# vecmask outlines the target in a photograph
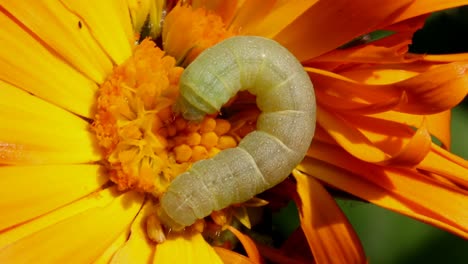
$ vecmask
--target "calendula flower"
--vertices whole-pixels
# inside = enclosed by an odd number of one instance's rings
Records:
[[[296,181],[286,180],[283,197],[295,200],[299,208],[302,230],[316,262],[366,262],[359,240],[327,189],[338,189],[375,204],[444,229],[466,238],[468,234],[467,186],[468,162],[450,153],[449,121],[451,109],[465,97],[468,91],[465,70],[468,66],[467,55],[417,55],[406,52],[412,36],[430,12],[462,5],[468,1],[381,1],[378,5],[365,1],[191,1],[181,3],[154,1],[105,1],[83,2],[47,0],[34,2],[0,1],[0,70],[0,165],[0,179],[3,185],[0,202],[3,213],[0,223],[0,261],[9,263],[42,262],[184,263],[189,261],[206,263],[217,262],[249,263],[263,261],[254,241],[233,226],[252,224],[246,208],[265,205],[265,201],[257,198],[212,214],[210,218],[200,220],[182,232],[166,232],[159,218],[159,199],[172,180],[198,160],[215,156],[219,151],[236,146],[241,138],[254,129],[258,111],[251,105],[251,96],[242,94],[229,106],[233,113],[227,120],[220,116],[208,116],[200,123],[189,123],[172,110],[179,94],[178,83],[184,67],[188,65],[204,50],[227,38],[237,35],[256,35],[274,39],[288,49],[301,61],[313,82],[318,105],[316,134],[306,157],[292,173]],[[300,238],[301,232],[291,237],[281,249],[259,246],[263,255],[278,262],[311,261],[295,254],[301,248],[290,246]],[[231,251],[230,240],[220,240],[219,233],[227,229],[244,245],[248,258]],[[365,35],[376,30],[386,30],[390,35],[377,41],[367,42]],[[442,147],[431,142],[431,135],[439,139]]]

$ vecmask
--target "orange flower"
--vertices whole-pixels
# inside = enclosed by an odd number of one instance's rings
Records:
[[[182,6],[166,3],[167,14],[162,30],[163,1],[99,1],[88,3],[49,0],[36,2],[0,1],[0,32],[2,47],[0,51],[0,180],[3,186],[0,202],[3,213],[0,223],[0,262],[154,262],[227,262],[246,263],[263,261],[254,241],[231,226],[231,217],[236,217],[246,226],[251,225],[244,207],[235,207],[216,213],[209,219],[198,222],[183,234],[165,233],[157,217],[158,198],[173,178],[196,160],[212,156],[225,147],[235,146],[240,138],[253,129],[250,108],[230,120],[208,117],[199,127],[192,127],[169,111],[178,94],[177,83],[182,69],[176,65],[187,65],[203,50],[232,35],[258,35],[275,39],[296,55],[313,81],[318,105],[316,133],[306,158],[293,172],[297,191],[286,191],[289,200],[294,198],[299,208],[302,229],[316,262],[365,262],[365,256],[357,236],[325,187],[338,189],[383,207],[431,224],[468,238],[468,162],[450,153],[449,113],[468,93],[465,70],[468,66],[467,55],[410,55],[406,48],[415,30],[421,27],[427,14],[437,10],[463,5],[468,1],[395,1],[385,0],[376,5],[366,1],[224,1],[194,0]],[[249,258],[220,247],[211,247],[201,235],[222,230],[229,229],[243,245]],[[380,29],[393,33],[379,40],[359,45],[344,45],[355,38]],[[261,253],[280,261],[299,261],[292,253],[260,246]],[[160,33],[166,55],[149,40],[135,44],[145,29],[158,42]],[[442,141],[442,148],[431,142],[431,135]],[[252,200],[249,205],[263,205],[262,200]],[[223,144],[212,143],[227,135]],[[242,108],[242,102],[232,106]]]

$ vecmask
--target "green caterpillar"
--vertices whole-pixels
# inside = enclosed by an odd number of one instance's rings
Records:
[[[275,41],[261,37],[247,36],[240,36],[227,39],[206,50],[185,69],[180,81],[180,95],[176,107],[186,119],[200,121],[205,115],[218,112],[222,106],[239,91],[246,90],[255,95],[258,108],[262,111],[257,121],[257,130],[252,132],[242,139],[236,148],[224,150],[212,158],[197,162],[187,171],[176,178],[162,197],[160,215],[162,222],[173,229],[179,229],[192,224],[198,219],[206,217],[214,210],[219,210],[235,203],[243,202],[283,181],[304,157],[312,139],[315,128],[315,115],[316,107],[313,86],[302,66],[290,52]]]

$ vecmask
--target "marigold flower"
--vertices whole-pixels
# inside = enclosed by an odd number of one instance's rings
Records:
[[[407,46],[430,12],[466,4],[468,1],[404,0],[383,0],[376,5],[366,1],[181,1],[97,1],[93,2],[55,1],[2,1],[0,5],[0,106],[0,181],[4,187],[0,196],[0,262],[20,263],[41,261],[49,263],[80,262],[144,263],[148,262],[261,263],[265,257],[279,262],[301,262],[311,252],[316,262],[365,262],[366,258],[358,237],[328,191],[337,189],[380,206],[468,238],[468,162],[450,153],[449,112],[468,94],[467,55],[419,55],[408,53]],[[288,49],[301,61],[313,82],[317,101],[317,130],[306,157],[292,173],[295,180],[288,179],[281,186],[281,193],[274,189],[268,192],[276,197],[264,200],[258,197],[213,213],[211,218],[201,219],[181,233],[167,231],[160,220],[158,200],[172,180],[198,160],[212,157],[224,149],[235,147],[242,138],[254,129],[258,110],[252,105],[252,95],[241,94],[227,105],[232,114],[206,117],[201,123],[189,123],[171,109],[178,96],[178,82],[183,69],[207,48],[233,35],[257,35],[274,39]],[[294,200],[299,208],[301,227],[279,250],[261,245],[236,228],[243,225],[249,228],[257,221],[248,209],[275,205],[275,199]],[[376,30],[385,30],[393,34],[375,41],[349,42]],[[231,251],[233,239],[219,239],[231,235],[241,242],[248,257]],[[305,256],[302,248],[292,246],[297,240],[308,244]],[[438,138],[443,146],[432,143],[431,136]]]

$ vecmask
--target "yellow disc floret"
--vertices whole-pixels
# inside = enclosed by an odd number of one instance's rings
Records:
[[[155,197],[159,197],[175,177],[189,168],[194,162],[211,157],[223,149],[237,146],[236,137],[228,135],[231,125],[228,121],[210,116],[206,117],[201,123],[188,122],[172,111],[173,107],[178,95],[178,82],[183,69],[177,66],[174,58],[166,55],[149,40],[145,40],[135,48],[133,56],[123,64],[115,68],[113,72],[100,87],[95,120],[92,127],[103,150],[109,170],[110,179],[117,184],[120,190],[132,189],[142,192],[152,193]]]

